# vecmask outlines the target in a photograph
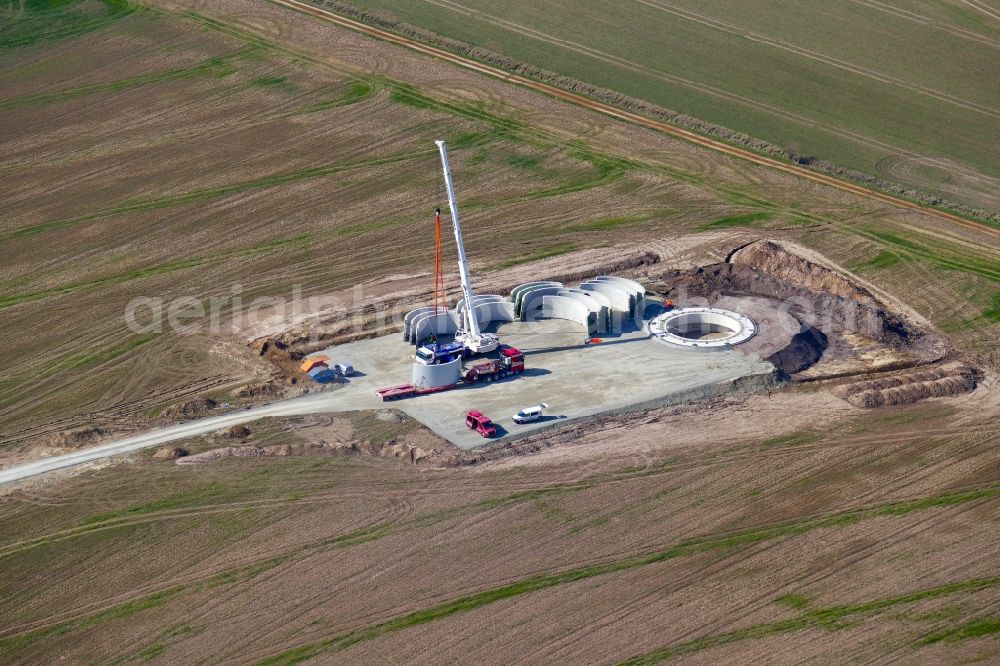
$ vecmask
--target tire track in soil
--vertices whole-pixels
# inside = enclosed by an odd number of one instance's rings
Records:
[[[663,584],[652,587],[612,609],[604,612],[597,617],[573,628],[561,637],[537,648],[528,654],[525,658],[541,657],[540,663],[556,663],[556,659],[581,636],[597,632],[619,622],[626,621],[634,609],[647,606],[652,597],[661,597],[671,593],[677,593],[699,584],[708,576],[756,557],[774,545],[766,543],[757,544],[757,548],[748,548],[748,552],[733,553],[726,556],[709,562],[677,578],[672,578]],[[563,663],[569,663],[569,655],[562,655]]]
[[[612,572],[616,573],[649,566],[663,561],[658,555],[680,548],[685,550],[673,557],[683,557],[698,553],[706,552],[707,548],[697,549],[697,544],[707,544],[712,549],[725,546],[721,544],[711,545],[728,537],[714,532],[710,536],[678,542],[669,549],[637,554],[620,561],[602,562],[614,567],[612,571],[595,572],[583,577],[575,576],[565,580],[553,581],[551,585],[545,585],[514,594],[511,598],[561,585],[591,578],[598,578]],[[862,520],[879,516],[880,507],[876,506],[865,509],[844,512],[828,513],[823,517],[815,516],[807,520],[799,520],[792,523],[785,523],[785,526],[799,525],[803,528],[799,534],[826,526],[819,521],[828,521],[839,516],[858,516]],[[351,636],[363,630],[363,626],[345,629],[332,637],[317,643],[298,643],[296,647],[287,643],[283,650],[272,654],[272,658],[278,658],[287,649],[299,649],[311,645],[317,648],[321,653],[326,651],[327,646],[335,647],[339,637]],[[742,534],[756,534],[761,539],[752,543],[761,543],[785,536],[785,534],[766,536],[765,531],[754,527],[752,530],[745,530]],[[388,623],[388,631],[396,631],[390,624],[407,616],[395,616],[387,620],[383,620],[375,627],[368,625],[369,630]],[[539,573],[528,578],[522,577],[514,580],[520,582],[539,578]],[[560,568],[557,573],[568,574],[574,573],[574,569]],[[881,506],[881,510],[900,504],[894,502]],[[450,598],[455,602],[465,599],[466,596],[454,596]],[[439,606],[422,608],[426,612],[436,610]],[[503,589],[501,587],[493,586],[486,591]],[[375,634],[362,640],[374,638],[382,634]],[[464,607],[456,612],[462,612],[470,609]],[[741,532],[730,532],[730,536]],[[428,622],[437,619],[432,617]],[[486,601],[487,605],[494,602]]]
[[[956,0],[959,2],[971,8],[975,11],[984,15],[992,19],[1000,21],[1000,12],[999,12],[980,0]]]
[[[547,651],[556,645],[554,653],[544,655],[548,660],[557,657],[580,635],[586,635],[627,619],[634,609],[647,606],[650,598],[678,592],[701,582],[703,576],[692,574],[676,579],[672,578],[664,584],[652,588],[581,626],[575,628],[559,639],[538,648],[529,654],[528,658],[538,656],[539,651]],[[826,571],[817,579],[821,572],[808,573],[792,580],[789,584],[796,583],[798,589],[807,582],[820,582],[834,576],[868,557],[873,557],[913,536],[915,528],[926,523],[926,528],[917,530],[916,535],[936,526],[937,517],[928,517],[911,526],[897,530],[895,538],[883,539],[863,547],[856,552],[845,554],[834,567]],[[719,561],[711,563],[702,569],[698,573],[718,565],[720,570],[738,562],[758,556],[772,548],[779,548],[783,545],[780,537],[759,544],[737,562]],[[770,591],[744,605],[733,622],[774,603],[773,595],[776,591]],[[728,626],[718,621],[710,625],[701,625],[697,629],[683,633],[674,640],[679,643],[694,637],[696,633],[713,633],[707,629],[720,630]],[[973,510],[992,500],[988,499],[970,506],[962,507],[958,514]]]
[[[265,558],[246,558],[234,566],[218,567],[210,572],[201,572],[175,578],[168,584],[151,584],[119,595],[98,605],[92,604],[85,607],[86,611],[82,613],[77,609],[53,616],[60,618],[57,622],[46,624],[32,623],[27,631],[36,631],[125,603],[140,597],[175,588],[182,584],[186,586],[203,582],[227,572],[250,567],[274,560],[290,558],[297,553],[307,553],[307,557],[313,555],[312,551],[332,540],[328,538],[315,543],[300,545],[284,553],[270,555]],[[803,516],[795,520],[754,526],[740,530],[726,530],[684,540],[680,543],[692,543],[709,542],[746,532],[763,532],[775,527],[801,525],[806,526],[806,531],[810,530],[809,524],[839,515],[870,514],[881,509],[920,500],[916,498],[908,500],[896,500],[878,505],[838,512],[824,512]],[[534,572],[532,576],[561,572],[574,567],[601,563],[607,561],[607,556],[590,558],[582,558],[576,563],[572,562],[538,572]],[[0,636],[8,638],[25,632],[18,630],[5,630]],[[496,585],[513,583],[524,579],[524,575],[514,576]],[[369,527],[385,522],[385,517],[365,524]],[[950,491],[930,497],[952,496],[957,491]],[[991,483],[977,488],[992,488]],[[779,537],[766,537],[765,542]],[[642,553],[627,557],[643,557]],[[627,551],[622,551],[621,555],[627,555]],[[863,520],[870,516],[862,516]]]
[[[129,402],[122,402],[97,411],[85,412],[76,416],[63,418],[19,431],[13,436],[0,440],[0,446],[16,445],[29,440],[39,440],[56,434],[66,429],[77,427],[82,422],[102,422],[119,420],[141,415],[150,404],[136,400]],[[149,398],[159,403],[174,402],[201,394],[241,384],[241,380],[222,375],[217,375],[175,388]],[[137,432],[131,428],[132,433]]]
[[[186,518],[256,507],[268,508],[344,501],[348,496],[342,493],[332,493],[326,496],[305,499],[267,502],[260,499],[228,504],[223,507],[213,505],[190,510],[172,511],[88,529],[73,528],[62,533],[35,538],[29,543],[21,542],[5,546],[0,552],[0,558],[27,548],[91,533],[168,519]],[[810,444],[801,446],[750,452],[740,452],[736,455],[708,460],[685,461],[686,464],[666,466],[651,473],[631,473],[626,476],[614,477],[597,481],[594,485],[584,485],[581,490],[608,483],[620,483],[640,478],[670,474],[680,471],[728,465],[740,461],[803,454],[830,447],[819,444]],[[910,439],[925,439],[930,436],[927,432],[898,433],[888,438],[895,442],[901,442]],[[448,520],[461,514],[463,510],[475,509],[483,506],[481,501],[464,507],[458,507],[452,511],[446,510],[439,520]],[[881,438],[879,444],[874,445],[864,436],[846,444],[866,446],[871,450],[884,446],[887,438]],[[509,506],[509,502],[503,502],[471,515],[478,521],[485,520],[493,509]],[[241,562],[237,566],[249,566],[287,555],[277,554]],[[330,539],[325,538],[315,542],[309,542],[296,547],[295,551],[320,547]],[[415,525],[400,527],[405,530],[424,525],[425,518],[418,516]],[[535,496],[512,499],[516,503],[523,501],[534,501]],[[579,560],[581,564],[595,563],[601,558]],[[412,514],[412,503],[406,502],[408,507],[402,517]],[[863,500],[873,495],[878,491],[872,491],[858,497]],[[537,486],[521,487],[521,492],[535,490]],[[753,529],[767,529],[768,523],[755,525]],[[938,436],[949,437],[959,433],[943,432]],[[465,524],[448,529],[467,529],[469,525]],[[494,490],[496,486],[483,486],[483,490]],[[358,491],[357,498],[371,496]],[[370,527],[382,523],[383,519],[364,527]],[[961,451],[981,446],[975,443]],[[143,588],[140,595],[150,593],[149,589]],[[214,572],[203,578],[210,578],[218,573]],[[3,631],[0,636],[6,636],[9,632]],[[984,428],[981,432],[993,432]],[[119,597],[115,603],[123,603]],[[843,447],[838,443],[837,448]]]
[[[911,480],[912,475],[908,474],[899,478],[900,485],[894,485],[889,483],[862,493],[852,496],[852,505],[863,505],[867,502],[876,501],[888,488],[895,494],[905,488],[915,484],[917,480]],[[807,479],[821,478],[832,471],[828,468],[809,475],[796,479],[796,484],[805,486],[809,485]],[[786,509],[794,509],[795,500],[793,496],[784,504],[776,506],[773,510]],[[881,442],[873,446],[865,453],[873,453],[883,448],[884,444]],[[940,473],[942,466],[933,465],[935,473]],[[962,452],[978,446],[978,444],[958,450]],[[958,463],[945,462],[944,469]],[[849,457],[852,461],[861,457],[857,455]],[[924,476],[930,475],[930,471],[924,470]]]
[[[82,606],[55,614],[43,619],[3,628],[0,632],[0,638],[7,638],[28,632],[40,630],[98,612],[154,594],[182,586],[191,587],[227,573],[255,567],[272,561],[290,558],[296,553],[318,547],[327,542],[364,530],[373,528],[394,518],[389,512],[373,520],[362,524],[336,537],[326,537],[316,541],[297,545],[282,552],[270,554],[265,557],[255,557],[235,558],[221,566],[217,566],[206,571],[202,570],[175,577],[166,582],[152,583],[132,589],[105,600]]]
[[[632,71],[646,74],[666,82],[696,90],[712,96],[752,108],[800,125],[825,131],[836,136],[882,150],[916,156],[898,147],[841,127],[831,125],[726,90],[657,70],[611,54],[568,40],[563,39],[508,21],[474,10],[480,20],[534,39],[558,45],[568,50]],[[427,1],[442,6],[451,5],[445,0]],[[272,0],[279,3],[284,0]]]
[[[948,33],[957,37],[989,46],[1000,50],[1000,41],[991,39],[982,34],[967,30],[955,25],[940,22],[915,12],[910,11],[875,0],[850,0],[854,3],[897,16],[906,20]]]
[[[792,53],[796,55],[884,83],[891,84],[916,93],[926,95],[947,103],[992,117],[1000,119],[1000,112],[991,107],[973,102],[927,86],[897,78],[883,72],[845,61],[781,40],[766,36],[705,15],[674,6],[660,0],[634,0],[636,3],[734,35]]]
[[[215,595],[211,601],[199,608],[201,612],[194,617],[216,617],[215,612],[217,608],[223,608],[227,602],[250,592],[253,586],[259,587],[274,579],[285,576],[290,568],[308,568],[310,559],[326,551],[316,551],[298,559],[291,559],[266,572],[263,577],[255,576],[250,586],[242,588],[238,586],[231,588],[228,595]],[[269,637],[275,634],[286,635],[289,624],[294,626],[296,621],[316,608],[328,605],[331,593],[343,585],[317,590],[317,595],[323,595],[318,604],[304,608],[305,603],[302,597],[297,598],[299,608],[297,612],[286,612],[282,617],[282,623],[272,623],[269,628],[259,629],[255,632],[254,640],[269,643]],[[389,501],[396,520],[409,516],[412,512],[412,502],[404,498]],[[370,578],[368,571],[379,568],[376,563],[357,571],[351,578],[342,581],[345,583],[352,578]],[[243,647],[246,641],[238,640],[237,646]],[[238,624],[239,615],[229,618]]]
[[[893,547],[915,536],[934,528],[937,524],[932,524],[933,516],[920,521],[917,525],[900,529],[890,536],[860,547],[856,551],[844,554],[835,566],[827,570],[808,573],[793,580],[792,583],[815,584],[837,575],[866,559],[874,558]],[[704,635],[711,635],[725,629],[732,629],[744,617],[773,605],[775,601],[773,594],[781,590],[773,590],[744,605],[742,612],[733,616],[733,620],[721,619],[685,632],[673,639],[671,643],[682,643],[699,638]],[[958,513],[960,514],[972,509],[963,509]],[[801,584],[794,589],[801,589]],[[766,552],[766,548],[758,552]]]
[[[815,585],[835,577],[867,559],[875,558],[906,541],[935,528],[939,517],[929,516],[911,526],[898,529],[887,537],[881,537],[875,541],[861,546],[854,551],[842,554],[835,565],[822,571],[808,572],[791,580],[785,587],[764,593],[741,608],[737,619],[765,609],[775,603],[774,594],[779,594],[787,589],[799,590],[808,585]],[[951,517],[956,517],[973,510],[993,499],[959,508]],[[716,630],[720,630],[731,627],[733,623],[727,624],[722,620],[708,626]],[[678,642],[697,637],[693,631],[678,637]],[[719,631],[704,631],[705,634],[717,633]]]
[[[767,542],[734,562],[727,560],[713,562],[695,573],[653,588],[606,613],[599,618],[573,630],[554,644],[563,646],[556,649],[554,653],[544,655],[549,659],[556,657],[580,634],[589,634],[618,622],[626,621],[634,608],[646,606],[650,597],[659,597],[667,593],[675,593],[702,582],[702,573],[714,568],[721,570],[739,562],[758,556],[770,549],[781,548],[781,539]],[[896,545],[936,526],[936,517],[929,517],[917,524],[898,530],[894,536],[865,546],[853,553],[848,553],[831,569],[821,572],[808,573],[790,582],[800,584],[794,589],[800,589],[803,583],[820,582],[838,574],[865,559],[874,557]],[[674,640],[681,642],[702,633],[713,633],[709,629],[721,630],[747,616],[774,604],[773,594],[782,590],[775,590],[762,595],[741,607],[732,621],[721,620],[681,634]],[[552,648],[552,643],[533,652],[528,656],[537,656],[538,652]],[[958,514],[973,510],[977,505],[963,510]],[[921,529],[914,529],[926,525]]]
[[[649,128],[712,150],[873,200],[891,204],[895,207],[919,212],[995,238],[1000,238],[1000,229],[942,210],[931,208],[819,172],[727,144],[665,122],[656,120],[547,84],[502,70],[450,52],[364,24],[298,0],[267,0],[273,3],[326,21],[389,43],[403,46],[415,51],[506,82],[512,83],[629,123]]]

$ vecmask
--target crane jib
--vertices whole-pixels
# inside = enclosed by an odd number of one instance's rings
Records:
[[[445,182],[449,207],[452,219],[457,248],[460,279],[464,298],[465,320],[468,331],[474,338],[479,338],[481,334],[478,322],[473,312],[473,291],[464,246],[457,205],[449,164],[447,149],[444,141],[439,140],[435,142],[439,149]]]

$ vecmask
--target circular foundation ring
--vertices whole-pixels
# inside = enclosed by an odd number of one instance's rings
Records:
[[[747,341],[757,333],[757,324],[750,318],[743,314],[723,309],[706,307],[691,307],[672,310],[659,315],[648,322],[648,329],[652,337],[662,343],[680,348],[699,350],[725,350]]]

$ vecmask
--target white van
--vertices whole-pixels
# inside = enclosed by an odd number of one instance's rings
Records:
[[[512,418],[515,423],[522,424],[536,421],[542,418],[544,409],[548,408],[547,403],[540,403],[538,405],[522,409],[512,416]]]

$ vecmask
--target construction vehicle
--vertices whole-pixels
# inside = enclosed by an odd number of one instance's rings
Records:
[[[525,372],[524,354],[518,349],[508,345],[499,345],[495,358],[472,366],[457,383],[434,387],[419,387],[407,384],[377,389],[376,394],[382,402],[442,392],[481,381],[490,381]]]
[[[453,342],[444,344],[440,344],[435,342],[419,347],[414,356],[415,361],[424,365],[434,365],[440,363],[450,362],[456,358],[463,355],[465,351],[465,345],[460,342]]]
[[[496,335],[482,332],[474,312],[474,294],[462,235],[456,198],[453,185],[445,142],[440,140],[435,142],[439,149],[449,206],[451,214],[458,255],[459,272],[464,302],[464,329],[457,330],[454,341],[462,343],[471,355],[487,353],[496,350],[499,346],[499,341]]]
[[[488,438],[493,437],[496,433],[496,426],[492,423],[491,419],[478,410],[470,410],[466,416],[466,424],[468,428],[477,432],[484,438]]]
[[[470,384],[482,381],[491,382],[497,379],[501,379],[513,374],[518,374],[524,372],[524,354],[515,348],[507,345],[500,345],[498,357],[485,362],[473,365],[464,375],[465,382]]]
[[[494,352],[500,345],[498,336],[481,331],[474,307],[475,302],[471,278],[465,251],[457,203],[449,165],[447,149],[444,141],[438,140],[436,144],[439,150],[458,256],[458,265],[463,298],[460,316],[461,327],[455,332],[453,344],[463,358]],[[435,242],[434,317],[446,311],[441,240],[441,212],[439,207],[435,217]],[[427,365],[449,362],[456,356],[452,349],[445,349],[434,340],[430,344],[419,346],[415,357],[417,362]]]

